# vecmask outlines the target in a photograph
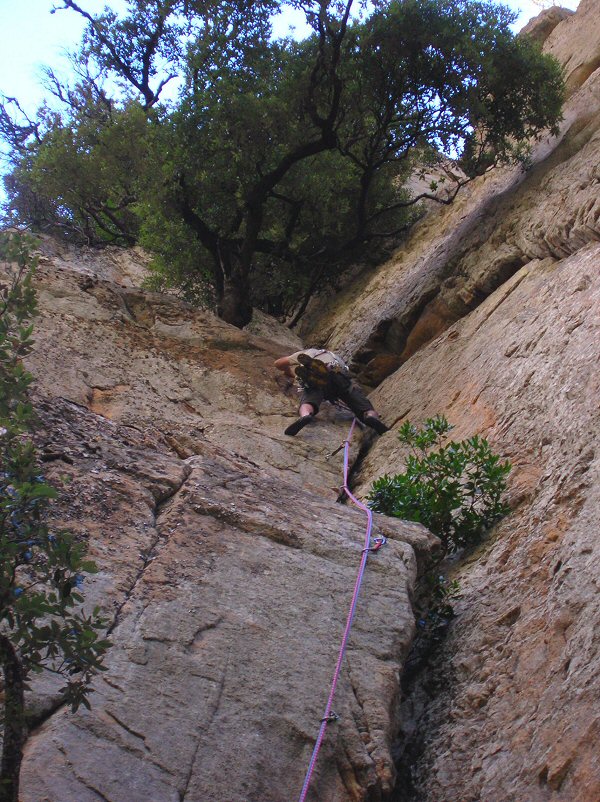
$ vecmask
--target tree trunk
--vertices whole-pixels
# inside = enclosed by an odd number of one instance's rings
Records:
[[[220,318],[229,323],[239,328],[243,327],[251,321],[253,308],[249,298],[249,288],[247,279],[239,276],[225,279],[221,297],[217,299],[217,313]]]
[[[7,637],[0,635],[0,660],[3,669],[5,690],[3,745],[0,774],[0,802],[18,802],[19,784],[19,777],[25,739],[24,688],[23,669],[16,651],[13,645]]]
[[[309,286],[306,291],[299,306],[296,311],[292,319],[288,324],[288,328],[293,329],[298,324],[317,288],[321,279],[323,272],[322,266],[318,265],[313,271],[310,281]]]
[[[241,328],[249,323],[252,317],[253,308],[250,299],[250,283],[249,278],[252,256],[254,252],[253,247],[248,248],[246,253],[239,251],[237,247],[228,246],[220,241],[217,246],[218,268],[220,272],[220,281],[216,283],[217,301],[217,313],[220,318],[236,327]]]

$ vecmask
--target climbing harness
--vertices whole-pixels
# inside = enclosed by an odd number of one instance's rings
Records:
[[[299,802],[305,801],[325,733],[327,725],[338,720],[339,716],[332,711],[333,701],[350,633],[368,557],[371,552],[376,553],[387,542],[384,536],[372,538],[372,511],[352,494],[348,486],[349,458],[349,446],[357,421],[354,417],[347,437],[343,444],[344,453],[342,489],[354,505],[364,511],[367,517],[367,523],[360,563],[356,578],[351,602],[329,693],[317,738],[308,767],[300,796]]]

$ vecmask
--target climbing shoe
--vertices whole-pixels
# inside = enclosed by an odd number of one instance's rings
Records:
[[[386,433],[390,429],[379,418],[372,416],[365,416],[363,419],[363,423],[367,426],[373,429],[380,435]]]
[[[298,419],[293,423],[285,429],[284,433],[290,436],[294,436],[303,428],[312,421],[313,415],[309,414],[302,417]]]

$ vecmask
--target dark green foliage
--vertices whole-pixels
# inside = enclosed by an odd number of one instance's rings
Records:
[[[369,506],[375,511],[403,519],[420,522],[441,539],[441,553],[420,579],[417,585],[414,602],[417,624],[417,634],[405,670],[403,682],[408,684],[443,639],[454,613],[453,602],[461,596],[459,583],[440,574],[440,564],[446,555],[462,548],[476,545],[491,526],[509,511],[502,499],[511,465],[493,454],[486,440],[475,436],[459,442],[452,441],[443,444],[452,427],[443,415],[428,419],[420,429],[407,421],[399,429],[399,440],[412,450],[406,459],[405,472],[393,476],[385,475],[374,482],[368,497]]]
[[[48,70],[49,89],[64,103],[60,113],[42,109],[34,121],[26,118],[8,101],[0,105],[0,132],[12,148],[13,169],[8,178],[8,219],[91,243],[139,241],[156,254],[155,289],[177,288],[189,301],[214,305],[224,320],[244,326],[254,305],[275,314],[300,313],[313,293],[325,284],[334,284],[351,263],[383,256],[419,212],[403,187],[408,176],[445,156],[460,160],[468,179],[448,179],[448,203],[465,182],[499,162],[523,159],[527,140],[556,125],[561,110],[562,84],[558,65],[526,38],[516,38],[509,29],[514,16],[505,6],[471,0],[409,0],[375,3],[360,21],[351,16],[359,9],[349,0],[299,3],[171,0],[133,1],[122,20],[109,9],[94,17],[73,0],[62,0],[60,7],[82,15],[89,24],[75,62],[80,79],[68,89]],[[300,42],[272,38],[272,13],[287,5],[302,9],[313,33]],[[177,97],[163,103],[164,89],[175,76],[180,83]]]
[[[16,273],[11,285],[2,288],[0,299],[0,662],[4,675],[4,708],[0,716],[3,733],[3,750],[0,777],[0,800],[10,802],[18,799],[18,775],[26,732],[24,695],[30,675],[46,669],[64,678],[63,699],[75,711],[81,703],[88,707],[89,682],[103,668],[102,661],[109,644],[102,636],[106,626],[97,608],[89,614],[81,610],[83,575],[97,571],[94,563],[85,559],[85,546],[66,531],[48,528],[47,519],[50,501],[58,494],[42,477],[30,434],[34,421],[34,411],[28,397],[32,376],[23,366],[23,360],[32,349],[32,322],[36,309],[36,298],[31,282],[35,265],[29,255],[30,241],[15,235],[2,235],[0,257],[16,264]]]
[[[411,448],[412,453],[408,455],[404,472],[393,476],[385,475],[374,482],[368,497],[370,507],[375,511],[403,519],[421,522],[441,539],[445,553],[476,544],[487,530],[509,510],[501,498],[506,488],[506,478],[511,469],[510,463],[493,454],[487,441],[476,435],[460,442],[441,443],[452,427],[443,416],[426,420],[421,430],[406,421],[399,430],[399,440]]]
[[[24,151],[5,181],[6,189],[11,199],[11,216],[13,220],[27,222],[34,230],[52,234],[80,244],[102,244],[111,243],[131,245],[137,242],[140,222],[135,206],[139,194],[141,178],[147,166],[147,150],[144,142],[148,134],[146,115],[136,102],[117,110],[106,107],[103,102],[85,98],[67,119],[58,115],[43,115],[45,134],[40,142]]]

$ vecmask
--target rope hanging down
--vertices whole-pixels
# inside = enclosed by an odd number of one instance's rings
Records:
[[[330,690],[320,728],[307,771],[301,793],[299,798],[299,802],[305,801],[327,726],[338,718],[332,709],[333,702],[344,656],[349,638],[355,611],[369,553],[377,550],[386,543],[385,538],[378,538],[375,543],[371,545],[372,519],[372,511],[352,494],[348,486],[349,458],[349,447],[356,423],[356,417],[352,422],[347,438],[344,442],[343,484],[342,489],[354,505],[358,507],[367,514],[367,523],[360,565],[357,574],[353,593]]]

